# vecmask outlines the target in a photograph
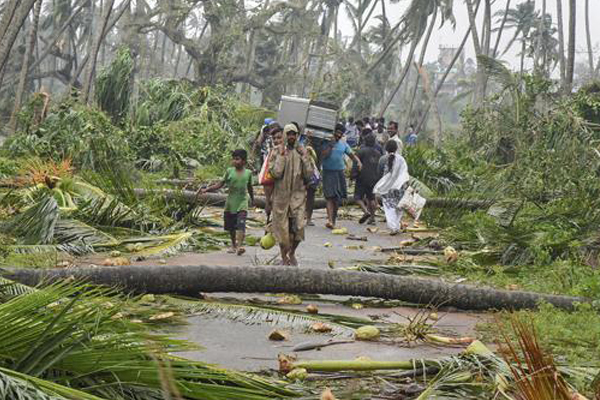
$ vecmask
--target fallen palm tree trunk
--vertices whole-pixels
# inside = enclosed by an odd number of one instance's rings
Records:
[[[215,193],[196,194],[196,192],[187,190],[153,189],[145,189],[139,188],[134,190],[136,195],[140,197],[161,195],[169,199],[178,199],[182,198],[188,202],[193,203],[220,206],[224,205],[227,196],[223,194]],[[440,198],[431,198],[427,200],[427,207],[442,208],[456,208],[477,209],[489,207],[492,203],[488,201],[476,200],[463,200]],[[264,208],[266,203],[264,197],[260,196],[255,196],[254,207]],[[326,200],[322,198],[315,199],[314,209],[324,209],[326,206]],[[351,198],[344,204],[351,205],[356,205],[355,199]]]
[[[9,279],[29,285],[35,285],[41,282],[73,277],[104,285],[119,286],[137,293],[177,294],[195,297],[201,292],[278,293],[325,294],[372,297],[388,299],[396,299],[419,304],[441,304],[467,310],[504,309],[520,309],[535,308],[541,300],[563,309],[572,309],[575,302],[586,302],[588,299],[517,291],[508,291],[470,285],[448,283],[441,280],[347,271],[304,268],[260,267],[221,267],[197,265],[193,266],[123,266],[116,268],[109,267],[41,270],[37,269],[2,269],[0,274]]]

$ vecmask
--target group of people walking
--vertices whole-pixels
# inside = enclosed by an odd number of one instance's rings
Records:
[[[293,122],[283,126],[268,118],[253,143],[253,151],[260,166],[259,182],[264,188],[268,230],[279,244],[283,265],[297,265],[296,251],[304,236],[305,225],[313,225],[312,218],[316,193],[320,185],[326,200],[327,216],[325,227],[333,230],[336,226],[339,208],[348,195],[348,186],[346,178],[346,157],[353,162],[349,178],[356,181],[354,199],[364,212],[359,223],[375,224],[375,213],[378,207],[377,195],[381,200],[390,234],[395,235],[402,230],[402,211],[398,206],[409,180],[407,164],[402,156],[403,140],[398,137],[398,124],[391,120],[386,127],[383,119],[374,120],[368,119],[357,121],[350,119],[347,124],[337,123],[331,140],[327,140],[311,135],[311,131],[302,132],[302,127]],[[252,175],[247,167],[248,153],[241,149],[232,153],[232,167],[228,169],[220,182],[207,188],[200,189],[199,193],[216,190],[224,186],[228,187],[229,191],[224,214],[225,229],[230,233],[232,244],[230,251],[241,255],[245,251],[243,245],[247,209],[254,199],[252,187]],[[416,142],[416,135],[410,131],[406,141],[408,146]]]

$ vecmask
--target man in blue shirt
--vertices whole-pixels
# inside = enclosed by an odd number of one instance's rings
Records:
[[[360,159],[355,155],[350,147],[345,141],[340,141],[346,128],[341,124],[337,124],[334,133],[334,139],[324,146],[322,153],[323,183],[323,192],[327,202],[327,209],[328,221],[325,226],[330,229],[334,229],[337,218],[337,211],[342,202],[347,196],[347,186],[344,172],[345,170],[345,155],[350,157],[356,162],[359,172],[362,168],[362,164]]]

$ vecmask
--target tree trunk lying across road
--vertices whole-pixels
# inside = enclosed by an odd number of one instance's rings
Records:
[[[276,293],[325,294],[372,297],[401,300],[413,303],[450,306],[465,310],[508,309],[520,309],[535,308],[538,302],[545,301],[559,308],[572,309],[574,302],[586,302],[588,299],[514,291],[507,291],[470,285],[446,283],[440,280],[338,270],[285,267],[221,267],[198,265],[194,266],[130,266],[44,270],[36,269],[1,269],[0,276],[28,285],[35,285],[42,281],[50,281],[73,276],[96,284],[119,286],[136,293],[175,294],[196,297],[200,292]]]
[[[217,206],[221,206],[225,204],[227,195],[216,193],[209,193],[198,195],[194,191],[184,190],[154,189],[140,189],[134,189],[136,195],[140,197],[160,195],[170,198],[179,198],[183,197],[187,202]],[[446,207],[457,208],[479,209],[489,207],[492,203],[488,201],[480,200],[468,200],[437,198],[431,198],[427,200],[426,207],[435,207],[442,208]],[[265,198],[261,196],[255,196],[255,200],[254,207],[265,208]],[[326,207],[326,202],[324,198],[315,199],[314,209],[322,209]],[[352,205],[357,204],[353,198],[349,198],[345,203]]]

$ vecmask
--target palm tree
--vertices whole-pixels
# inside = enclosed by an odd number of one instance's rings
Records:
[[[552,15],[546,14],[544,18],[539,17],[539,23],[536,24],[536,28],[531,32],[530,37],[528,55],[534,59],[534,68],[545,76],[549,76],[550,72],[560,60],[559,43],[555,36],[557,29],[552,26]]]
[[[560,70],[560,77],[561,87],[565,88],[566,72],[566,66],[564,48],[565,50],[564,41],[563,21],[562,4],[562,0],[557,0],[557,19],[558,41],[559,60]]]
[[[471,34],[476,56],[484,54],[482,50],[482,44],[480,41],[476,23],[476,13],[474,10],[473,4],[471,0],[465,0],[468,15]],[[479,60],[477,64],[476,83],[474,100],[476,104],[480,104],[485,95],[485,87],[486,83],[485,70],[480,65]],[[490,6],[486,1],[486,7]]]
[[[425,56],[430,37],[434,26],[436,22],[437,14],[437,9],[435,9],[432,18],[431,22],[422,45],[418,63],[416,67],[418,72],[416,76],[415,83],[411,96],[409,103],[408,112],[406,118],[405,127],[405,131],[408,129],[410,122],[414,104],[419,86],[421,76],[424,76],[420,72],[423,66]]]
[[[576,26],[576,0],[569,0],[569,35],[568,52],[566,70],[566,75],[564,91],[568,94],[572,91],[574,71],[575,55]]]
[[[493,50],[492,54],[491,54],[493,58],[495,58],[497,54],[500,42],[501,37],[504,30],[508,15],[508,12],[507,12],[510,8],[511,0],[507,0],[506,7],[504,12],[500,11],[499,11],[494,15],[499,15],[501,16],[501,20],[500,27],[496,30],[498,31],[495,44]]]
[[[411,46],[408,55],[407,60],[399,78],[398,82],[381,107],[379,115],[383,115],[389,106],[405,79],[412,64],[416,47],[428,28],[429,24],[429,18],[440,10],[442,17],[442,24],[448,19],[454,22],[452,11],[452,0],[413,0],[402,17],[400,22],[401,26],[401,41],[405,43],[411,42]],[[429,36],[425,37],[428,41]],[[426,47],[426,42],[423,46]]]
[[[21,68],[18,86],[16,92],[13,110],[9,124],[9,129],[12,133],[16,130],[17,116],[26,89],[29,64],[31,59],[32,59],[37,40],[37,34],[40,16],[41,8],[43,0],[39,0],[35,3],[29,35],[28,46]]]
[[[112,13],[115,0],[107,0],[103,10],[101,10],[102,14],[102,18],[96,30],[94,39],[91,43],[90,51],[87,68],[82,90],[82,101],[86,103],[90,100],[91,90],[96,69],[97,59],[103,39],[107,31],[107,27]]]
[[[524,60],[526,53],[527,44],[531,30],[534,28],[537,20],[537,13],[535,9],[535,2],[532,0],[528,0],[525,2],[517,4],[515,8],[505,10],[506,20],[506,24],[505,29],[514,29],[515,31],[513,36],[507,45],[503,53],[506,53],[512,46],[516,40],[521,40],[520,67],[520,72],[523,72],[524,68]]]
[[[31,10],[36,0],[26,0],[22,1],[8,2],[5,13],[3,13],[0,23],[0,86],[1,88],[5,70],[5,68],[18,34]]]
[[[417,133],[422,129],[428,116],[428,114],[433,104],[436,100],[438,95],[455,64],[458,59],[462,53],[468,39],[471,34],[472,25],[469,25],[469,27],[464,35],[460,45],[455,52],[453,59],[452,59],[442,77],[437,84],[435,89],[426,108],[423,113],[419,122],[415,129]],[[478,2],[474,11],[476,15],[479,8],[480,2]]]
[[[595,75],[594,66],[594,60],[593,55],[591,35],[590,31],[589,10],[589,0],[585,0],[585,20],[586,38],[588,54],[588,65],[589,69],[590,79],[593,79]]]

